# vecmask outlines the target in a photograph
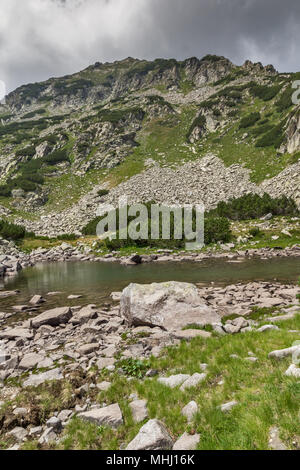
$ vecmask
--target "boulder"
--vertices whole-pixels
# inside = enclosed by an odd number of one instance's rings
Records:
[[[173,447],[173,451],[188,450],[195,450],[200,440],[200,435],[198,434],[191,435],[185,432],[175,443]]]
[[[180,390],[183,391],[190,388],[195,387],[206,379],[207,374],[206,373],[198,374],[200,373],[195,373],[189,378],[181,385]]]
[[[143,422],[144,420],[148,418],[147,401],[145,400],[133,400],[135,401],[131,402],[129,406],[131,410],[134,422],[137,423]]]
[[[78,414],[78,418],[82,419],[82,420],[94,423],[99,426],[104,425],[115,429],[123,424],[123,420],[122,413],[118,404],[114,404],[106,407],[94,409],[87,411]]]
[[[34,374],[24,381],[23,386],[26,387],[33,387],[38,386],[48,381],[62,380],[63,379],[63,375],[61,371],[61,369],[57,368],[37,375]]]
[[[231,410],[233,408],[238,405],[238,402],[236,401],[230,401],[232,402],[228,402],[224,404],[223,404],[219,407],[222,412],[227,412]]]
[[[191,377],[190,375],[186,374],[176,374],[178,375],[173,375],[169,377],[164,377],[158,378],[158,382],[170,388],[174,388],[182,384]]]
[[[157,326],[169,330],[179,330],[186,326],[194,324],[201,326],[214,323],[219,322],[220,318],[216,311],[206,305],[204,301],[200,296],[196,287],[192,284],[177,282],[168,282],[164,283],[155,283],[148,285],[131,284],[123,290],[120,305],[120,312],[130,326]]]
[[[34,369],[45,357],[42,355],[34,353],[29,353],[31,354],[27,354],[24,356],[19,364],[18,368],[22,370],[27,370]]]
[[[194,401],[190,401],[182,410],[182,415],[186,417],[188,422],[190,423],[193,419],[196,414],[197,414],[198,410],[198,406],[196,402]]]
[[[11,340],[16,339],[21,339],[28,340],[32,339],[34,335],[32,333],[29,329],[21,328],[14,328],[3,331],[0,332],[0,339],[7,339]]]
[[[86,344],[81,346],[78,351],[80,355],[84,356],[87,355],[88,355],[98,350],[100,346],[99,343],[92,343],[90,344]]]
[[[295,378],[300,378],[300,368],[295,365],[296,364],[291,364],[290,366],[285,373],[286,376],[297,377]]]
[[[287,448],[280,438],[280,430],[276,427],[275,426],[271,428],[269,434],[269,445],[270,449],[275,450],[279,450],[283,451],[288,449]]]
[[[198,337],[207,338],[211,337],[211,333],[203,330],[197,329],[188,329],[186,330],[180,331],[176,331],[171,335],[176,339],[189,341],[191,340]]]
[[[295,355],[293,354],[299,355],[300,353],[300,344],[298,345],[296,345],[289,348],[278,350],[273,351],[269,353],[269,358],[280,359],[278,360],[288,357]]]
[[[152,419],[147,422],[140,430],[136,437],[128,444],[126,450],[171,450],[173,446],[173,442],[166,428],[163,423],[156,419]]]
[[[72,312],[70,308],[68,307],[64,307],[60,308],[56,308],[45,312],[39,315],[32,320],[32,325],[34,328],[38,328],[43,325],[58,326],[61,324],[65,324],[66,323],[70,320],[72,316]]]
[[[30,304],[33,305],[38,305],[44,302],[45,302],[45,301],[41,295],[36,295],[30,300]]]

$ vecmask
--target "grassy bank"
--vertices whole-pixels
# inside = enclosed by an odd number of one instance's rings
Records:
[[[290,449],[300,449],[299,423],[300,385],[297,379],[283,375],[291,362],[291,358],[277,361],[268,358],[268,353],[273,350],[289,347],[299,338],[300,322],[300,314],[295,319],[279,323],[280,329],[263,333],[254,331],[232,336],[219,337],[215,336],[205,340],[200,338],[195,339],[190,343],[182,342],[179,346],[166,349],[160,358],[152,358],[143,366],[137,362],[136,367],[142,374],[149,368],[157,369],[158,376],[185,373],[201,372],[200,364],[208,363],[206,380],[196,387],[182,392],[178,388],[170,389],[157,382],[157,378],[138,379],[133,377],[136,369],[129,367],[125,376],[119,373],[99,372],[94,368],[88,372],[84,382],[108,380],[113,384],[107,392],[98,392],[91,388],[88,393],[82,400],[82,405],[88,397],[101,404],[119,403],[123,414],[124,424],[116,431],[80,421],[77,417],[73,418],[66,428],[59,444],[42,448],[115,450],[126,445],[136,435],[142,424],[134,424],[129,406],[130,400],[129,396],[134,393],[148,401],[149,418],[158,418],[164,422],[174,440],[186,431],[191,433],[198,432],[201,436],[198,450],[231,449],[267,450],[270,426],[278,426],[283,443]],[[60,384],[44,385],[36,389],[20,390],[15,400],[6,403],[0,412],[0,419],[3,414],[10,415],[13,406],[30,406],[37,422],[45,422],[52,412],[68,408],[74,400],[74,391],[81,383],[80,374],[72,373],[69,379]],[[181,409],[193,399],[199,406],[199,412],[190,425],[181,414]],[[220,412],[219,405],[236,399],[239,404],[227,413]],[[33,439],[23,445],[23,449],[37,449],[42,447]],[[0,438],[0,448],[6,448],[13,443],[3,435]],[[258,358],[257,362],[248,362],[249,351]]]

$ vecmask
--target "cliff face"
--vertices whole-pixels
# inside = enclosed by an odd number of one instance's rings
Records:
[[[160,59],[150,62],[130,58],[113,63],[97,63],[76,74],[23,86],[8,95],[5,106],[0,106],[0,204],[17,215],[38,217],[57,212],[76,203],[95,186],[112,188],[152,166],[177,168],[189,161],[201,158],[210,153],[221,159],[226,167],[237,164],[248,169],[251,182],[258,183],[276,176],[288,166],[297,163],[300,149],[299,126],[299,105],[296,109],[291,100],[292,84],[299,74],[278,74],[273,67],[247,61],[239,68],[225,58],[211,55],[202,59],[192,58],[182,61]]]
[[[292,154],[300,150],[300,107],[299,105],[296,111],[291,117],[288,122],[286,133],[287,142],[286,144],[286,148],[288,153]]]

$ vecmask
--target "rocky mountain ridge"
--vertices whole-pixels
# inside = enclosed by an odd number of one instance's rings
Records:
[[[254,64],[247,60],[243,66],[236,66],[226,58],[210,55],[202,59],[192,58],[182,61],[160,59],[150,62],[130,58],[111,64],[97,63],[76,74],[22,86],[7,96],[5,106],[0,106],[0,212],[14,220],[22,220],[41,234],[78,230],[89,218],[93,218],[99,202],[98,191],[102,188],[110,189],[111,195],[103,202],[115,202],[117,196],[125,192],[136,199],[154,198],[182,202],[198,201],[199,197],[211,208],[220,200],[251,191],[258,192],[265,188],[270,194],[286,194],[299,200],[300,107],[292,104],[292,84],[299,74],[278,74],[272,65]],[[211,157],[211,176],[207,176],[206,166]],[[191,175],[181,179],[190,170]],[[240,182],[236,188],[235,177]]]

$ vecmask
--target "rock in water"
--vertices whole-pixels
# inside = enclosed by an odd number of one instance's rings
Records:
[[[155,283],[148,285],[130,284],[122,293],[120,306],[121,314],[126,320],[130,326],[158,326],[170,330],[178,330],[183,327],[189,325],[196,324],[200,326],[219,322],[220,318],[216,311],[206,305],[203,300],[199,295],[197,288],[192,284],[177,282],[167,282],[162,284]]]
[[[145,424],[140,430],[136,437],[128,444],[126,450],[171,450],[173,446],[173,442],[168,432],[163,423],[156,419],[152,419]]]

